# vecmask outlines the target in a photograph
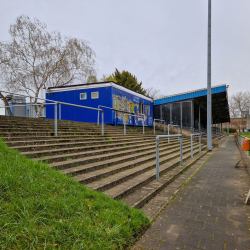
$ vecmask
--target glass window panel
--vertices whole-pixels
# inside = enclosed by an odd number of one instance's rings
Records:
[[[192,125],[191,118],[191,102],[182,102],[182,123],[183,129],[188,130],[192,130],[191,123]]]
[[[162,115],[161,119],[165,120],[165,124],[168,125],[166,124],[170,124],[170,104],[163,104],[162,107]]]
[[[172,124],[175,125],[179,125],[180,127],[181,123],[181,116],[180,107],[180,103],[172,103]]]

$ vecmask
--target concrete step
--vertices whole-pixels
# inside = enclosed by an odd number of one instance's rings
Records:
[[[32,148],[34,144],[35,145],[39,146],[39,145],[43,146],[42,145],[50,147],[52,144],[61,143],[61,144],[72,143],[75,145],[74,142],[91,143],[89,142],[98,144],[99,142],[102,143],[111,142],[109,143],[124,142],[130,142],[135,140],[139,140],[143,141],[148,140],[152,140],[152,138],[145,136],[146,137],[130,136],[125,136],[121,137],[117,136],[113,137],[105,136],[100,137],[96,136],[78,136],[80,137],[72,136],[67,136],[65,137],[37,137],[25,138],[21,137],[9,138],[3,138],[6,140],[6,144],[14,148],[22,150],[22,148]],[[12,141],[12,139],[14,139],[17,141]],[[47,138],[49,140],[43,140]],[[21,145],[26,145],[24,146],[19,146]]]
[[[148,154],[150,154],[155,152],[155,145],[151,146],[140,147],[137,149],[127,149],[124,147],[122,147],[115,151],[119,151],[115,153],[113,149],[86,151],[79,152],[75,153],[63,154],[52,156],[47,156],[39,158],[33,158],[33,160],[41,161],[49,163],[53,163],[66,161],[68,163],[67,166],[70,162],[75,163],[75,159],[82,159],[82,157],[86,156],[85,160],[87,164],[88,163],[96,161],[100,161],[112,158],[117,157],[128,154],[133,154],[135,158],[136,157],[136,153],[142,152],[146,152],[146,150]],[[169,147],[167,142],[161,142],[161,151],[163,148],[167,148]],[[92,157],[95,156],[94,158]]]
[[[105,146],[110,147],[114,147],[117,145],[131,145],[139,143],[147,143],[145,142],[151,143],[153,139],[135,138],[131,143],[131,139],[110,140],[106,139],[98,140],[98,138],[84,138],[84,137],[78,141],[74,140],[73,142],[67,142],[63,141],[62,143],[55,143],[50,141],[46,141],[49,143],[45,144],[43,143],[36,145],[15,146],[11,147],[12,149],[16,149],[22,152],[27,152],[31,151],[31,152],[35,151],[38,153],[42,150],[49,150],[53,149],[53,150],[57,149],[66,148],[85,146],[88,148],[86,149],[100,148]],[[23,143],[21,144],[25,143],[27,142],[21,142]],[[37,141],[34,142],[38,143]]]
[[[140,175],[130,179],[127,181],[105,191],[106,194],[115,199],[123,199],[134,192],[139,188],[146,185],[147,184],[152,181],[156,178],[156,171],[157,170],[153,169],[140,174]],[[180,162],[180,161],[179,157],[168,162],[160,167],[160,175],[164,174],[164,173],[168,172],[177,166]],[[187,160],[190,156],[190,153],[185,153],[187,154],[183,154],[183,160]],[[195,150],[194,153],[200,152],[199,151],[199,150]]]
[[[133,161],[124,163],[96,171],[76,176],[75,179],[81,183],[85,184],[89,187],[96,190],[100,191],[104,191],[118,184],[136,176],[153,168],[155,168],[155,159],[148,162],[138,166],[138,161]],[[161,154],[160,165],[170,160],[180,156],[179,152],[179,148],[168,149],[168,154],[163,157]],[[186,152],[189,151],[187,147]]]
[[[39,125],[35,126],[30,125],[28,126],[14,126],[0,127],[0,133],[23,132],[54,132],[54,127],[49,126],[43,126]],[[87,131],[90,133],[98,133],[98,134],[102,132],[102,129],[97,128],[79,127],[74,127],[58,126],[58,132],[69,132],[67,131],[74,132],[83,132]],[[119,129],[106,128],[103,130],[107,133],[111,133],[110,132],[118,134],[122,134],[120,133],[124,131],[117,130]],[[131,134],[135,134],[142,133],[142,131],[139,131],[127,130],[127,133]],[[156,131],[157,134],[160,131]],[[148,131],[145,132],[149,133]]]
[[[45,147],[42,145],[36,145],[36,147],[24,147],[22,148],[18,147],[14,149],[18,149],[23,152],[23,156],[24,155],[31,158],[35,158],[43,156],[50,156],[58,154],[68,154],[80,152],[94,150],[92,149],[99,150],[108,149],[109,152],[111,148],[112,150],[113,151],[117,151],[126,149],[126,150],[135,148],[134,149],[145,146],[155,146],[155,142],[151,139],[147,140],[140,140],[140,138],[133,140],[133,142],[125,143],[120,141],[116,143],[112,141],[107,141],[106,139],[106,143],[101,145],[102,144],[96,145],[98,144],[92,145],[92,142],[89,142],[87,145],[86,142],[82,143],[78,146],[77,147],[77,143],[59,144],[53,144],[56,145],[61,145],[56,147],[57,146],[48,145],[46,149],[42,149]],[[30,148],[34,149],[32,151],[28,151],[25,149]]]
[[[54,133],[43,135],[37,135],[33,134],[25,135],[18,135],[18,133],[15,137],[14,135],[10,136],[0,136],[3,138],[8,141],[12,140],[10,141],[16,140],[14,141],[23,140],[35,140],[48,139],[55,140],[63,138],[63,139],[83,137],[90,138],[111,138],[115,139],[122,138],[132,138],[130,139],[137,138],[151,138],[155,139],[157,137],[150,135],[122,135],[120,134],[116,135],[112,133],[110,134],[106,134],[102,136],[101,134],[92,134],[86,133],[82,135],[73,134],[69,135],[59,134],[58,136],[54,136]]]
[[[36,131],[31,130],[29,131],[16,131],[6,132],[4,131],[0,132],[1,137],[2,136],[9,137],[18,136],[16,135],[23,136],[37,135],[42,136],[54,136],[54,131],[52,130],[46,130],[42,131],[38,130]],[[95,135],[102,136],[102,132],[95,132],[86,130],[86,131],[63,131],[58,130],[57,132],[59,136],[72,135],[78,136],[79,135]],[[119,132],[104,131],[104,134],[107,135],[117,135],[121,136],[124,135]],[[140,133],[133,133],[130,135],[140,135]]]
[[[147,153],[149,152],[144,152],[132,155],[129,155],[121,157],[113,158],[101,161],[94,162],[89,164],[85,162],[81,158],[80,162],[83,162],[83,164],[78,166],[77,165],[76,163],[76,167],[72,167],[66,163],[64,165],[56,163],[50,165],[50,166],[61,170],[62,173],[67,174],[74,176],[98,170],[99,169],[107,168],[113,166],[117,166],[118,164],[122,164],[121,167],[127,168],[138,166],[136,165],[146,164],[147,162],[155,160],[155,152],[151,152],[151,154]],[[171,145],[166,148],[164,148],[160,152],[161,156],[163,157],[168,155],[172,152],[168,152],[172,149],[176,149],[176,145]],[[177,149],[178,151],[178,146]]]

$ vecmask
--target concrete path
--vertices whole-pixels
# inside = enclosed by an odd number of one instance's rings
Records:
[[[169,250],[174,249],[190,249],[233,250],[250,249],[250,205],[244,205],[244,199],[250,187],[250,177],[246,169],[242,166],[235,167],[240,159],[240,154],[234,140],[233,136],[229,136],[201,168],[192,179],[179,193],[175,198],[156,219],[156,220],[132,249],[151,249],[155,250],[165,249]]]

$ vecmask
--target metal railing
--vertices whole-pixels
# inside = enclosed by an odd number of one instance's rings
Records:
[[[193,138],[195,137],[199,137],[199,151],[201,154],[201,133],[197,133],[195,134],[191,134],[191,158],[193,158]]]
[[[128,116],[139,117],[137,118],[142,117],[143,117],[143,135],[145,132],[145,128],[144,130],[145,122],[145,114],[141,115],[134,115],[136,114],[133,115],[124,113],[123,117],[124,131],[124,135],[126,135],[126,123],[125,118],[126,114]]]
[[[156,180],[159,181],[159,139],[161,138],[178,137],[180,141],[180,163],[181,167],[183,163],[182,160],[182,136],[181,134],[177,134],[175,135],[158,135],[156,138]]]
[[[57,128],[57,104],[59,104],[63,105],[76,107],[81,108],[100,111],[102,112],[102,135],[104,135],[104,111],[101,109],[94,108],[86,106],[84,106],[73,104],[62,102],[56,102],[55,105],[55,131]],[[57,132],[56,135],[57,137]]]
[[[168,124],[168,135],[169,135],[170,129],[169,129],[171,126],[174,127],[178,127],[178,134],[180,134],[180,127],[181,126],[177,125]],[[170,137],[168,137],[168,144],[170,141]],[[178,139],[179,139],[179,138],[178,137]]]
[[[154,119],[154,135],[155,133],[155,121],[159,121],[164,122],[164,134],[166,134],[165,121],[165,120],[158,119]]]
[[[101,109],[94,108],[90,107],[73,104],[69,103],[52,100],[42,98],[38,97],[37,98],[26,95],[19,94],[0,90],[0,92],[6,93],[14,95],[26,97],[30,98],[30,103],[31,111],[33,110],[32,106],[36,105],[34,104],[32,104],[32,98],[50,102],[54,102],[52,103],[48,103],[38,104],[41,105],[55,105],[54,108],[54,128],[55,136],[57,136],[57,106],[59,103],[59,119],[61,119],[61,105],[65,105],[70,106],[87,109],[96,110],[99,112],[100,110],[102,113],[102,135],[104,135],[104,111]],[[10,107],[14,107],[15,105],[14,106],[10,106]],[[27,106],[29,106],[28,104]],[[4,108],[6,108],[5,106]]]
[[[103,108],[112,110],[118,112],[126,113],[130,114],[134,114],[136,113],[132,113],[127,111],[123,111],[108,107],[100,105],[98,105],[98,109]],[[98,112],[97,125],[99,125],[99,118],[100,120],[99,114],[99,110]],[[116,117],[116,112],[115,114],[115,119]]]

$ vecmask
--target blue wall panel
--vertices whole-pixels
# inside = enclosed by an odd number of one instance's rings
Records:
[[[108,107],[112,107],[111,94],[111,87],[101,87],[97,88],[93,88],[89,89],[77,90],[77,104],[80,105],[96,108],[100,105]],[[77,110],[77,121],[93,123],[96,123],[97,121],[98,112],[94,110],[91,110],[79,108]],[[111,124],[112,122],[112,110],[106,109],[101,107],[99,108],[104,110],[104,120],[105,124]],[[99,92],[99,98],[97,99],[91,99],[91,92]],[[80,100],[80,93],[87,93],[87,99],[85,100]],[[101,121],[101,111],[100,113],[100,123]]]
[[[50,93],[46,93],[46,99],[64,102],[74,104],[85,106],[89,107],[98,108],[98,105],[101,105],[110,107],[112,102],[111,101],[111,87],[103,87],[101,88],[96,88],[77,90],[64,91],[60,92]],[[70,120],[82,122],[97,123],[97,111],[83,108],[73,107],[65,105],[61,105],[61,116],[62,120]],[[112,117],[112,111],[104,108],[104,120],[106,124],[111,123]],[[54,117],[54,105],[46,105],[46,117],[53,119]],[[99,99],[91,99],[91,92],[99,92]],[[80,93],[87,93],[87,100],[80,100]],[[101,117],[101,111],[99,116]],[[59,118],[59,113],[58,116]]]
[[[73,104],[76,104],[76,91],[61,91],[63,92],[47,93],[46,94],[46,99],[58,101],[65,102]],[[64,105],[61,105],[61,116],[62,120],[69,120],[76,121],[77,108],[75,107],[68,106]],[[54,119],[54,105],[46,105],[46,118],[53,119]],[[59,106],[58,108],[58,119],[59,117]]]

